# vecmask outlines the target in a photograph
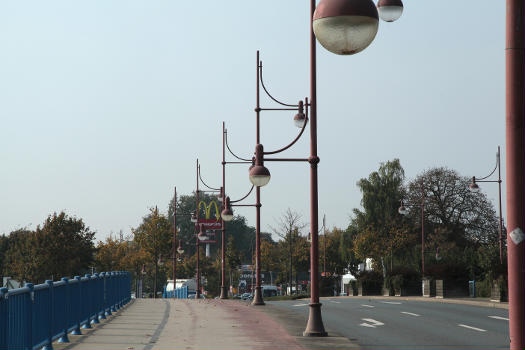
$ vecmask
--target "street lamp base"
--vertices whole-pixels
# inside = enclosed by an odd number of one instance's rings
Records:
[[[321,303],[309,303],[309,316],[307,325],[305,331],[303,332],[303,336],[314,337],[325,337],[329,334],[325,331],[322,319],[321,310]]]
[[[226,286],[222,286],[221,289],[220,299],[228,299],[228,288]]]
[[[255,288],[255,294],[252,303],[250,304],[254,306],[265,305],[264,301],[262,297],[261,287],[259,286]]]

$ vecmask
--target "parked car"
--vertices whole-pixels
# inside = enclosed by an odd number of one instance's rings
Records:
[[[249,300],[253,299],[253,298],[252,294],[248,293],[245,293],[241,295],[241,299],[244,300]]]

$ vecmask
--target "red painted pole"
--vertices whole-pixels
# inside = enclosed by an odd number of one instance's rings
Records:
[[[260,188],[258,185],[256,188],[256,238],[255,236],[256,244],[255,264],[256,266],[255,270],[256,276],[256,284],[254,296],[252,303],[252,305],[265,305],[262,295],[261,285],[260,252],[260,210],[261,206],[260,197]],[[259,55],[259,51],[257,51],[257,72],[256,77],[257,81],[256,96],[256,145],[260,145],[260,92],[259,88],[260,82],[260,73],[259,66],[260,62]],[[261,154],[261,159],[263,156]],[[253,287],[252,292],[253,294]]]
[[[500,150],[500,146],[498,146],[497,160],[498,174],[498,178],[499,200],[499,244],[500,260],[500,264],[503,264],[503,228],[502,207],[501,186],[502,182],[501,177],[501,169]]]
[[[311,0],[310,3],[311,14],[310,19],[310,75],[311,79],[310,92],[310,115],[310,155],[309,159],[310,167],[310,194],[311,198],[310,203],[310,226],[311,238],[310,257],[311,301],[309,305],[309,316],[307,325],[303,335],[306,336],[327,336],[322,319],[321,308],[321,304],[319,301],[319,258],[318,233],[318,176],[317,167],[319,162],[319,158],[317,154],[317,114],[316,77],[316,39],[313,30],[313,22],[312,20],[316,5],[315,0]]]
[[[195,297],[196,299],[200,299],[200,280],[199,257],[200,253],[199,248],[199,240],[197,235],[195,235],[196,243],[196,293]],[[196,177],[196,215],[197,221],[198,221],[199,215],[199,165],[198,160],[197,158],[196,172],[197,170]],[[198,222],[194,225],[197,229],[198,227]]]
[[[525,290],[525,257],[524,253],[525,247],[523,230],[525,226],[524,214],[525,208],[524,180],[525,176],[524,168],[525,154],[524,131],[525,117],[525,52],[525,13],[523,0],[507,0],[506,5],[506,169],[507,183],[508,265],[509,313],[510,350],[523,350],[525,346],[524,336],[525,330],[525,306],[524,302]]]
[[[422,278],[426,277],[425,276],[425,242],[424,221],[424,204],[425,199],[424,194],[422,194],[421,209],[421,242],[422,266]]]
[[[226,222],[221,218],[222,227],[221,234],[221,290],[220,299],[227,299],[228,295],[228,290],[225,284],[225,252]],[[224,207],[226,203],[225,196],[226,198],[225,181],[225,164],[226,166],[225,157],[225,124],[223,121],[222,140],[222,186],[221,190],[222,202],[222,207]]]
[[[176,213],[177,199],[177,195],[176,188],[175,186],[174,193],[174,209],[173,216],[174,220],[172,250],[172,276],[174,285],[174,291],[176,287],[176,260],[177,248],[176,241],[177,227],[176,229],[177,222]]]

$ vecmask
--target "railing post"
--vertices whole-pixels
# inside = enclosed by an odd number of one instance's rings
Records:
[[[92,306],[90,311],[92,316],[93,316],[91,323],[94,324],[99,324],[100,322],[98,318],[98,294],[97,287],[99,276],[98,278],[98,273],[95,273],[92,277],[91,275],[90,282],[89,280],[91,286],[89,299],[91,300],[91,306]]]
[[[77,320],[76,327],[71,333],[71,335],[82,335],[81,328],[80,330],[82,318],[81,320],[82,314],[82,302],[81,277],[79,276],[75,276],[74,278],[77,282],[77,292],[75,296],[71,298],[71,305],[74,305],[74,309],[75,307],[77,311],[75,314]]]
[[[105,315],[108,316],[112,315],[111,306],[111,296],[110,292],[111,284],[111,274],[110,272],[106,272],[104,277],[104,285],[105,305]]]
[[[26,340],[27,340],[26,344],[29,346],[28,349],[32,349],[33,344],[32,333],[32,321],[33,309],[32,311],[34,300],[34,285],[31,283],[27,283],[26,286],[29,290],[29,295],[28,304],[26,310],[27,314],[26,335]]]
[[[7,332],[8,312],[8,303],[7,299],[8,289],[4,287],[0,289],[0,349],[7,349]]]
[[[116,300],[115,299],[115,286],[116,276],[115,272],[110,272],[110,277],[111,281],[110,288],[109,292],[110,292],[111,307],[110,308],[112,312],[116,312],[117,311],[115,307]]]
[[[129,272],[124,272],[124,279],[123,283],[124,288],[125,304],[129,303],[131,294],[131,287],[129,275]]]
[[[55,317],[54,313],[55,309],[54,305],[55,301],[54,298],[53,281],[51,280],[46,280],[45,282],[48,286],[49,293],[48,294],[48,303],[50,311],[48,321],[48,335],[47,344],[41,349],[44,350],[53,350],[52,343],[53,339],[53,328]]]
[[[70,313],[70,309],[69,305],[71,305],[71,299],[69,285],[69,279],[65,277],[64,277],[60,280],[64,282],[64,284],[63,288],[65,288],[65,298],[66,299],[61,302],[65,303],[65,313],[63,316],[64,320],[63,321],[64,328],[63,330],[64,334],[63,336],[59,338],[58,343],[68,343],[70,342],[68,337],[69,319],[71,318]]]
[[[101,312],[99,316],[99,320],[106,319],[106,303],[105,288],[106,272],[100,273],[99,289],[98,293],[99,293],[101,308]]]
[[[91,303],[89,295],[90,293],[90,281],[91,275],[86,273],[85,277],[85,281],[83,282],[84,286],[82,288],[82,298],[81,302],[86,306],[87,322],[81,327],[84,329],[88,329],[92,328],[91,325]]]
[[[121,307],[121,275],[120,271],[117,271],[116,274],[116,295],[117,299],[116,308],[118,311]]]

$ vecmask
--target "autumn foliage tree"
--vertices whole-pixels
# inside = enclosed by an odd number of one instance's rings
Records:
[[[18,230],[9,235],[9,246],[5,256],[10,274],[16,279],[36,284],[41,283],[48,279],[58,279],[62,277],[73,277],[87,272],[92,264],[95,250],[94,243],[94,233],[85,225],[82,219],[68,216],[65,212],[51,214],[41,226],[37,226],[36,231]]]

